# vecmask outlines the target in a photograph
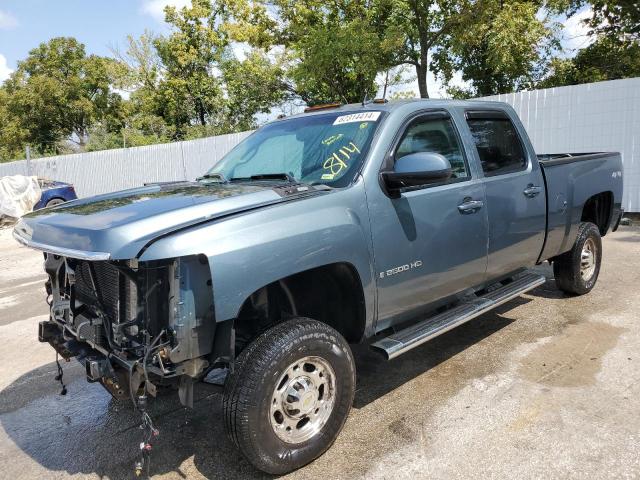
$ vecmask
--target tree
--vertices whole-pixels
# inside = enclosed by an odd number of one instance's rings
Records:
[[[640,76],[640,10],[635,0],[619,0],[614,2],[609,0],[597,0],[590,3],[592,15],[583,22],[590,28],[589,34],[595,41],[581,50],[572,58],[555,58],[550,64],[549,75],[538,83],[538,87],[544,88],[593,82]],[[578,1],[571,6],[571,14],[576,12],[585,5],[585,1]]]
[[[220,10],[214,10],[210,0],[193,0],[191,7],[185,7],[178,11],[175,7],[166,7],[166,20],[174,29],[167,38],[158,37],[154,43],[164,68],[164,77],[161,81],[158,89],[161,100],[159,107],[161,116],[169,123],[174,126],[178,135],[183,135],[187,126],[195,122],[204,125],[216,122],[222,106],[222,89],[219,78],[214,75],[228,41],[217,27],[219,22],[223,21]]]
[[[110,91],[110,83],[109,66],[112,60],[92,55],[87,57],[83,45],[73,38],[60,37],[41,44],[30,52],[28,57],[18,64],[17,69],[5,83],[5,87],[8,97],[7,108],[13,123],[22,133],[21,138],[40,154],[60,151],[60,142],[69,140],[83,148],[87,140],[89,128],[94,123],[116,113],[121,98]]]
[[[324,2],[320,0],[273,0],[254,4],[250,11],[250,16],[238,16],[231,32],[236,40],[242,40],[267,50],[282,52],[282,73],[286,75],[288,83],[285,89],[309,104],[336,102],[360,102],[367,96],[376,95],[376,75],[392,66],[393,52],[396,47],[387,35],[384,19],[388,13],[391,0],[354,0],[347,2]],[[269,32],[258,36],[255,29],[256,18],[261,24],[260,31]]]
[[[24,156],[24,152],[23,147],[27,133],[12,115],[9,106],[9,95],[4,87],[0,85],[0,162],[21,158]]]
[[[154,45],[160,37],[146,30],[139,38],[127,37],[126,49],[112,48],[112,53],[116,60],[114,71],[115,84],[119,88],[130,93],[127,101],[123,103],[120,131],[113,132],[101,125],[91,133],[95,138],[90,141],[89,149],[103,149],[104,145],[111,144],[121,146],[136,146],[167,142],[176,137],[176,129],[162,115],[164,108],[160,87],[162,79],[166,76],[165,68]]]
[[[254,49],[248,53],[244,60],[239,60],[232,55],[227,55],[220,66],[226,96],[225,109],[225,131],[239,131],[248,130],[256,127],[255,114],[260,113],[268,113],[273,106],[280,103],[289,96],[288,86],[284,80],[284,66],[282,61],[274,61],[258,49]]]
[[[458,26],[465,10],[469,5],[468,0],[392,0],[390,12],[387,22],[387,34],[399,46],[395,58],[395,63],[399,65],[403,64],[412,65],[415,69],[420,97],[429,98],[427,79],[430,70],[434,67],[433,58],[445,45],[448,37]]]
[[[255,114],[267,111],[285,96],[285,84],[281,79],[282,67],[258,50],[249,51],[245,59],[240,60],[233,54],[234,38],[250,37],[257,42],[261,35],[258,29],[246,22],[242,25],[235,19],[241,15],[245,20],[255,18],[256,13],[245,0],[231,0],[213,3],[208,0],[193,0],[192,5],[178,10],[173,7],[166,7],[166,21],[174,27],[172,33],[166,38],[158,37],[153,42],[162,66],[162,75],[149,100],[153,106],[152,111],[173,127],[177,138],[217,134],[255,127]]]
[[[415,95],[412,90],[399,91],[399,87],[413,82],[416,78],[411,72],[410,66],[406,65],[402,65],[396,67],[390,68],[379,75],[381,78],[381,85],[379,91],[380,98],[402,99],[403,98],[413,98]]]
[[[565,59],[557,58],[551,62],[551,74],[538,83],[538,88],[547,88],[640,76],[640,43],[630,41],[622,42],[612,37],[602,37],[592,44],[578,52],[574,58]]]
[[[126,38],[126,48],[124,52],[118,47],[111,48],[112,55],[116,60],[114,67],[114,81],[119,88],[130,92],[153,91],[157,90],[159,81],[164,73],[164,68],[155,46],[160,37],[146,30],[138,39],[128,34]]]
[[[610,37],[616,38],[622,42],[635,42],[640,41],[640,6],[637,0],[594,0],[590,2],[593,13],[592,17],[587,21],[588,25],[592,28],[592,34],[603,35]]]
[[[516,91],[531,86],[543,75],[546,62],[553,51],[559,48],[555,25],[545,16],[538,16],[538,12],[544,11],[545,5],[534,2],[506,2],[494,0],[480,0],[464,12],[465,20],[458,24],[450,33],[443,48],[435,54],[434,68],[447,83],[452,79],[454,72],[460,72],[462,79],[470,84],[470,88],[448,88],[449,93],[455,97],[470,97],[485,96]]]

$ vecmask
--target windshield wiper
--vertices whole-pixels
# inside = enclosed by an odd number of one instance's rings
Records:
[[[228,181],[224,176],[223,174],[219,173],[208,173],[204,175],[196,178],[196,181],[204,180],[209,179],[215,179],[219,180],[224,183],[227,183]]]
[[[228,181],[243,181],[276,180],[284,180],[290,183],[297,183],[296,179],[291,175],[287,173],[267,173],[263,174],[252,175],[248,177],[238,177],[232,178]]]

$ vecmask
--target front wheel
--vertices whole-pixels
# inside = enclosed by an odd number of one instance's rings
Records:
[[[284,474],[308,464],[327,450],[335,440],[346,420],[352,404],[355,390],[355,365],[349,345],[339,333],[326,324],[306,318],[294,318],[270,328],[245,348],[237,359],[234,371],[226,381],[223,402],[226,429],[230,437],[244,455],[256,468],[271,474]]]
[[[556,285],[565,292],[576,295],[586,294],[592,290],[596,283],[599,274],[602,256],[602,243],[599,229],[594,223],[585,222],[580,224],[576,241],[572,249],[556,258],[553,263]]]

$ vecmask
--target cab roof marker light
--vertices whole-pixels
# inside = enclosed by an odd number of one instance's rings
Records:
[[[308,107],[304,109],[304,113],[321,110],[341,107],[343,105],[340,103],[329,103],[327,104],[322,104],[309,107]]]

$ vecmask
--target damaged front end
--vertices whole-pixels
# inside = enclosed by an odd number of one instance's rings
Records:
[[[59,355],[66,359],[74,357],[84,364],[88,382],[100,382],[115,398],[135,400],[146,391],[154,397],[159,387],[173,387],[179,389],[181,403],[192,407],[194,382],[202,378],[215,363],[225,359],[213,356],[216,327],[214,316],[211,274],[207,258],[203,254],[172,259],[144,262],[136,260],[85,260],[45,253],[45,270],[48,275],[47,290],[51,318],[39,324],[39,341],[50,343]]]

